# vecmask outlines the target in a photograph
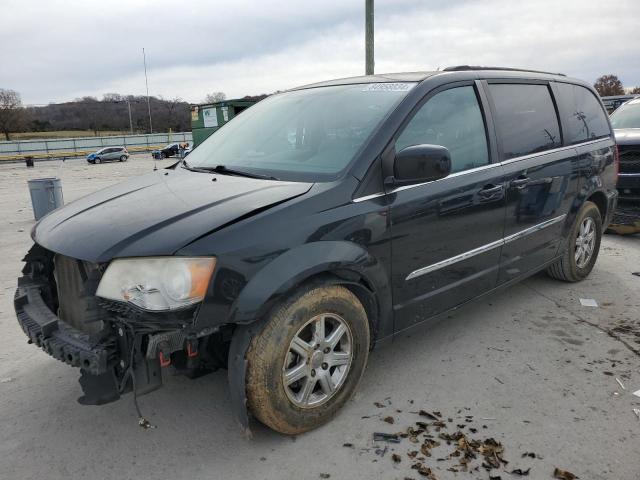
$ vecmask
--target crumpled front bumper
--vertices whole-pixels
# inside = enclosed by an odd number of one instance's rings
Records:
[[[31,342],[38,346],[51,356],[74,367],[78,367],[93,375],[99,375],[107,372],[110,353],[108,346],[91,340],[90,336],[70,326],[53,313],[45,303],[40,292],[40,285],[27,277],[21,277],[14,298],[14,306],[19,324]]]

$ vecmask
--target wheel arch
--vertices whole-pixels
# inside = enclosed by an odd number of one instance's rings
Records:
[[[229,323],[236,324],[229,351],[228,364],[228,378],[232,408],[237,422],[247,437],[251,437],[249,414],[247,408],[246,388],[247,350],[253,336],[260,332],[268,319],[268,312],[280,300],[301,286],[311,283],[343,285],[358,297],[367,312],[371,330],[371,346],[380,331],[380,325],[388,321],[387,328],[393,329],[391,295],[388,276],[385,268],[360,245],[344,241],[331,241],[306,244],[284,253],[255,275],[236,299],[229,317]]]
[[[365,309],[370,324],[372,344],[377,339],[380,332],[386,333],[392,322],[391,290],[386,270],[381,263],[359,244],[343,241],[329,241],[306,244],[286,252],[257,273],[244,288],[232,306],[228,323],[246,325],[257,321],[266,316],[276,303],[303,285],[316,284],[327,284],[342,285],[356,295]]]
[[[600,212],[601,217],[603,222],[604,223],[607,216],[609,212],[607,211],[608,207],[607,197],[603,192],[598,190],[599,191],[592,192],[584,201],[590,201],[595,204]]]

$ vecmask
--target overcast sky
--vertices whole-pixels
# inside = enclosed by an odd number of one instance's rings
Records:
[[[223,91],[230,98],[275,91],[331,78],[359,75],[364,73],[364,0],[189,0],[185,1],[99,0],[0,0],[0,87],[19,91],[25,104],[39,104],[69,100],[86,95],[101,97],[103,93],[143,94],[145,89],[141,47],[146,47],[150,94],[167,98],[180,97],[188,102],[199,103],[208,92]],[[640,29],[638,25],[638,0],[535,0],[523,1],[501,0],[376,0],[375,49],[376,73],[437,69],[460,64],[513,66],[561,72],[593,82],[601,74],[616,73],[627,87],[640,85]]]

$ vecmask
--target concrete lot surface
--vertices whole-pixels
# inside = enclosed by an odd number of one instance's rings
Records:
[[[450,456],[459,442],[448,444],[439,435],[463,431],[469,440],[493,438],[502,444],[507,464],[491,473],[504,479],[521,478],[511,471],[530,469],[528,479],[551,479],[555,467],[570,471],[582,479],[635,480],[640,479],[640,420],[632,410],[640,407],[640,398],[631,394],[640,388],[640,277],[631,274],[640,271],[640,237],[605,236],[596,268],[587,280],[578,284],[559,283],[540,274],[518,285],[463,308],[437,324],[418,329],[373,352],[358,393],[334,421],[313,432],[291,439],[256,425],[252,441],[242,437],[231,414],[225,371],[193,380],[168,375],[163,389],[139,399],[143,413],[158,428],[146,430],[139,428],[131,396],[102,407],[79,406],[78,372],[28,344],[14,317],[12,300],[22,257],[31,244],[29,232],[34,224],[26,182],[29,178],[60,176],[67,202],[128,177],[152,171],[153,161],[146,156],[131,158],[128,162],[91,166],[80,160],[39,164],[33,170],[17,164],[0,166],[0,247],[4,257],[0,265],[0,479],[319,479],[489,478],[480,456],[469,463],[470,473],[456,472],[459,458]],[[407,454],[422,447],[405,437],[399,444],[372,441],[373,432],[401,433],[418,421],[433,422],[418,411],[438,412],[445,427],[428,426],[439,444],[428,458],[420,451],[413,460]],[[410,467],[422,456],[424,469],[431,468],[431,478]],[[596,300],[598,307],[582,307],[579,298]]]

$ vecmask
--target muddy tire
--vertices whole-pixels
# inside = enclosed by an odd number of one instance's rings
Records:
[[[247,354],[248,361],[246,387],[249,409],[260,422],[279,432],[286,434],[299,434],[316,428],[330,420],[353,395],[366,366],[370,339],[369,325],[365,310],[356,296],[345,287],[335,285],[305,287],[271,310],[264,329],[252,339]]]
[[[567,239],[568,244],[562,257],[547,269],[547,273],[553,278],[564,281],[571,282],[580,281],[587,277],[593,268],[598,256],[602,234],[602,218],[599,210],[594,203],[587,201],[583,205],[578,214]]]

